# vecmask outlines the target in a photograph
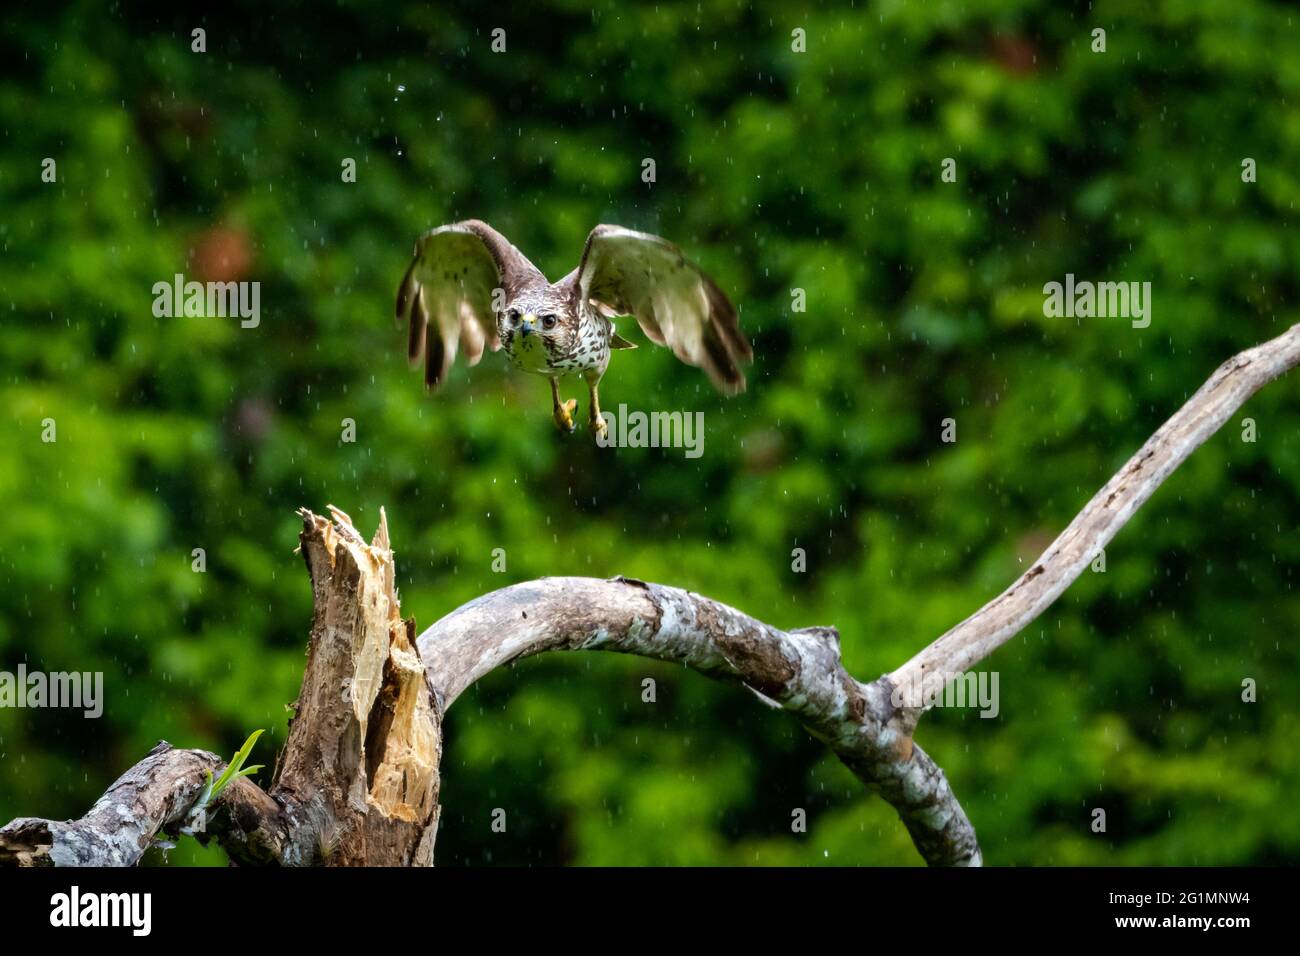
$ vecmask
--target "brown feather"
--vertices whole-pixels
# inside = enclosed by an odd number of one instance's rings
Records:
[[[710,277],[702,276],[706,295],[711,308],[710,319],[715,329],[719,331],[730,352],[739,359],[746,361],[753,361],[753,348],[740,329],[738,313],[728,298]]]
[[[427,324],[427,315],[422,304],[422,290],[416,285],[414,295],[414,300],[410,304],[408,342],[408,359],[413,366],[418,361],[425,344]]]
[[[703,333],[702,340],[708,359],[705,365],[705,370],[718,388],[726,394],[735,395],[745,389],[745,379],[722,338],[713,327]]]
[[[425,381],[426,389],[433,390],[440,385],[445,375],[445,368],[447,364],[445,347],[441,338],[435,335],[428,338],[425,356]]]
[[[400,283],[396,301],[395,314],[398,326],[407,315],[411,297],[416,286],[414,275],[417,259],[413,259],[405,273]]]

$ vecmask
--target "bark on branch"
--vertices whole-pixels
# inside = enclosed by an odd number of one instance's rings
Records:
[[[63,822],[20,817],[0,830],[0,865],[37,866],[133,866],[159,834],[174,833],[189,822],[191,810],[206,782],[205,770],[216,778],[224,768],[224,762],[215,754],[197,750],[178,750],[161,741],[145,758],[121,776],[80,820]],[[211,828],[235,862],[254,863],[278,854],[286,836],[278,805],[245,777],[232,783],[207,812],[217,824]]]
[[[782,631],[726,605],[680,589],[623,578],[610,580],[564,577],[522,583],[487,594],[452,612],[421,634],[416,642],[441,714],[479,677],[513,660],[550,650],[600,650],[634,654],[682,664],[708,676],[745,685],[768,704],[783,708],[828,745],[856,776],[895,807],[923,857],[932,865],[979,865],[981,859],[974,830],[938,766],[918,747],[890,726],[894,710],[883,684],[862,685],[841,666],[838,631],[829,626]]]

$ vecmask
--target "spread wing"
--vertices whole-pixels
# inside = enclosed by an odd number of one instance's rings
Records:
[[[488,345],[494,351],[500,348],[492,299],[495,288],[504,288],[507,300],[529,284],[546,281],[538,269],[502,235],[480,220],[468,220],[438,227],[424,234],[416,243],[413,260],[403,278],[397,294],[396,311],[398,322],[405,318],[409,324],[408,357],[414,365],[424,353],[426,387],[435,388],[445,379],[459,348],[464,350],[469,365],[476,365]]]
[[[745,379],[739,364],[753,360],[752,347],[740,329],[736,309],[711,278],[686,259],[678,247],[659,237],[613,225],[598,225],[590,234],[576,275],[577,295],[619,315],[633,315],[648,338],[671,349],[684,362],[703,369],[721,392],[734,394],[745,389]]]

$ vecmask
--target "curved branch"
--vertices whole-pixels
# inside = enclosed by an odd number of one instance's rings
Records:
[[[855,775],[894,806],[927,862],[938,865],[978,865],[981,859],[974,830],[937,765],[918,747],[890,726],[894,711],[884,684],[864,685],[850,676],[841,665],[838,632],[828,626],[782,631],[726,605],[680,589],[628,579],[546,578],[508,587],[473,600],[435,623],[416,640],[441,715],[474,680],[513,660],[550,650],[601,650],[635,654],[683,664],[713,678],[742,683],[769,704],[789,711],[815,736],[825,741]]]
[[[898,727],[909,734],[924,707],[927,695],[973,666],[1027,626],[1073,582],[1158,487],[1196,449],[1265,384],[1300,364],[1300,323],[1277,338],[1243,352],[1222,364],[1196,393],[1174,414],[1091,500],[1046,551],[1013,585],[972,615],[945,633],[886,678],[896,688],[894,700],[903,708]]]

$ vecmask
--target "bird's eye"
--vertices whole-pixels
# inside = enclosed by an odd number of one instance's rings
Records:
[[[520,321],[520,313],[516,310],[510,310],[508,316],[511,326],[517,326]]]
[[[543,328],[548,330],[553,328],[557,321],[556,316],[552,314],[553,315],[547,315],[542,318],[542,324]]]

